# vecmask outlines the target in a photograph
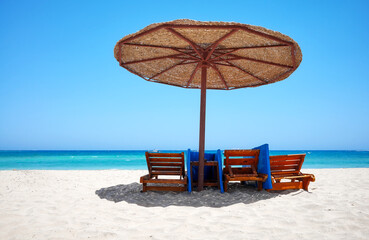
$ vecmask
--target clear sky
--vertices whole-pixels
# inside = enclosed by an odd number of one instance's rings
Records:
[[[292,37],[302,47],[303,59],[299,68],[287,80],[256,88],[249,88],[229,91],[209,90],[207,97],[206,134],[206,149],[248,148],[269,142],[271,149],[348,150],[369,150],[369,1],[161,1],[19,1],[1,0],[0,5],[0,150],[15,150],[112,149],[194,149],[198,148],[200,91],[180,88],[146,81],[120,67],[113,55],[113,49],[117,41],[127,34],[133,33],[152,23],[184,18],[206,21],[231,21],[266,27]]]

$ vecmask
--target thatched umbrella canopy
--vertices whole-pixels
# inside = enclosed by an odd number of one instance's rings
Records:
[[[187,88],[197,88],[201,89],[199,168],[199,189],[202,190],[203,178],[203,163],[205,135],[205,121],[206,89],[219,89],[228,90],[247,87],[255,87],[280,81],[288,77],[299,65],[302,59],[302,54],[299,46],[293,39],[280,33],[262,27],[230,22],[204,22],[184,19],[168,22],[152,24],[137,32],[126,36],[118,41],[114,49],[114,55],[120,65],[129,71],[149,81],[172,85]]]

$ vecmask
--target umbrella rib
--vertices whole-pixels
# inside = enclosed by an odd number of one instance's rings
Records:
[[[226,53],[220,54],[222,55],[217,56],[214,58],[210,59],[210,61],[213,61],[224,56],[231,54],[231,53],[236,51],[239,49],[234,49]]]
[[[234,48],[230,48],[216,49],[217,53],[222,54],[219,56],[215,56],[217,57],[211,59],[209,60],[214,60],[219,58],[230,54],[236,51],[244,49],[248,49],[265,48],[270,48],[274,47],[289,46],[284,44],[279,44],[277,45],[260,46],[243,47]],[[225,53],[219,52],[217,52],[222,50],[230,50],[230,51]]]
[[[203,59],[203,56],[202,55],[197,48],[200,47],[192,41],[187,38],[178,32],[171,28],[165,28],[169,31],[178,37],[187,42],[188,42],[201,59]]]
[[[219,70],[215,65],[211,64],[210,65],[217,73],[221,79],[225,86],[228,91],[229,89],[229,88],[223,76]]]
[[[188,62],[180,64],[180,65],[184,65],[191,64],[198,63],[201,61],[196,61],[190,60],[192,61],[188,60],[187,59]]]
[[[205,49],[205,51],[211,48],[211,50],[208,54],[205,60],[205,61],[209,60],[209,59],[215,50],[218,45],[224,40],[229,37],[237,31],[239,30],[237,29],[232,29],[231,31],[224,35],[211,45]]]
[[[176,56],[171,58],[186,60],[192,60],[199,61],[199,59],[195,58],[190,58],[186,56]]]
[[[122,63],[122,65],[126,65],[131,64],[144,62],[149,61],[157,60],[165,58],[176,58],[182,55],[180,54],[171,54],[173,55],[168,55],[164,56],[151,58],[147,59],[138,60],[124,63]]]
[[[276,44],[274,45],[267,45],[253,46],[237,47],[231,48],[227,48],[217,49],[220,50],[234,50],[249,49],[266,48],[283,47],[289,46],[291,45],[283,44]]]
[[[214,63],[211,64],[214,64],[223,66],[234,67],[232,65],[218,62]]]
[[[175,50],[178,52],[188,56],[195,60],[200,60],[198,57],[194,56],[189,53],[178,50]]]
[[[260,32],[256,30],[252,29],[248,27],[241,27],[241,29],[245,30],[245,31],[253,33],[253,34],[261,36],[278,42],[288,44],[288,45],[293,44],[293,43],[279,38],[262,32]]]
[[[190,87],[189,86],[193,79],[197,71],[201,65],[201,62],[199,62],[196,66],[190,77],[190,78],[187,83],[186,86],[186,87]]]
[[[233,57],[235,58],[231,59],[226,59],[229,60],[237,60],[242,59],[256,62],[272,65],[276,66],[289,68],[293,68],[293,66],[286,65],[272,62],[256,59],[251,58],[237,55],[233,54],[228,54]],[[220,59],[222,60],[215,60],[218,61],[224,61],[224,59]]]
[[[244,72],[260,81],[264,83],[268,83],[269,82],[265,80],[258,77],[254,75],[248,71],[230,62],[225,59],[221,59],[225,62],[229,64],[230,65],[227,65],[223,63],[213,63],[215,64],[222,65],[230,67],[233,67],[238,69]]]
[[[168,46],[152,45],[147,44],[131,43],[124,43],[124,45],[129,45],[133,46],[146,47],[157,48],[161,48],[175,50],[186,50],[186,48],[181,48]]]
[[[248,71],[228,61],[224,61],[227,62],[229,65],[230,63],[230,66],[238,69],[244,72],[260,81],[265,82],[263,83],[267,83],[269,82],[265,80],[258,77],[254,75]]]
[[[176,64],[175,64],[168,68],[156,74],[148,79],[149,80],[151,80],[156,77],[168,71],[177,66],[182,64],[188,60],[184,60],[180,62]]]

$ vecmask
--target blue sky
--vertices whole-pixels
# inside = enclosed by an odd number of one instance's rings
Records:
[[[265,86],[228,91],[210,90],[207,95],[206,136],[206,149],[248,148],[269,142],[271,149],[282,149],[369,150],[369,79],[368,75],[369,49],[369,1],[243,1],[189,1],[184,2],[170,1],[18,1],[2,0],[0,4],[0,150],[77,149],[185,149],[198,147],[200,91],[147,82],[120,67],[113,56],[113,49],[117,41],[127,34],[133,33],[152,23],[184,18],[206,21],[231,21],[266,27],[292,37],[302,47],[303,59],[299,68],[286,80]]]

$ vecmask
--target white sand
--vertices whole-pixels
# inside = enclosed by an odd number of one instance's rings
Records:
[[[143,239],[295,239],[369,239],[369,168],[366,169],[322,169],[304,170],[304,172],[315,174],[317,181],[310,184],[309,192],[301,190],[275,193],[257,192],[254,188],[242,186],[230,189],[229,193],[221,194],[214,190],[207,190],[200,193],[158,193],[152,192],[140,193],[141,188],[137,181],[146,171],[111,170],[105,171],[0,171],[0,239]]]

